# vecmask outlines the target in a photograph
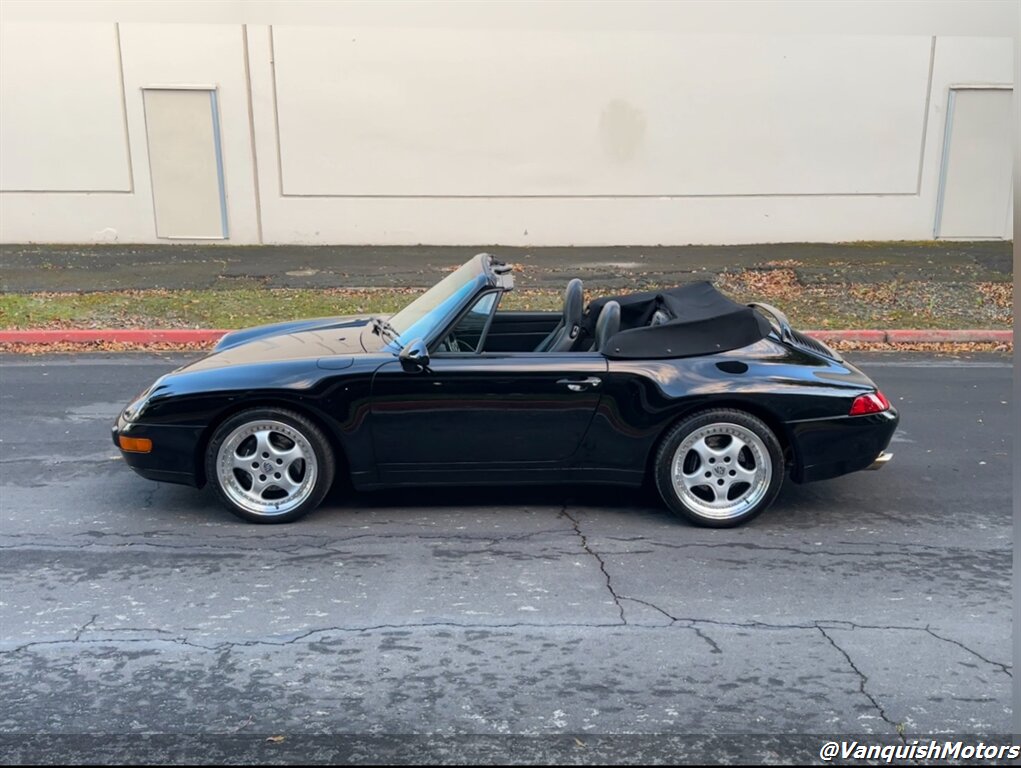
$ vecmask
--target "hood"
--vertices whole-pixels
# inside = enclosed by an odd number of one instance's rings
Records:
[[[229,332],[222,337],[214,349],[217,353],[257,339],[263,339],[275,336],[283,336],[308,331],[329,331],[335,329],[360,329],[368,325],[374,315],[354,315],[281,322]]]
[[[382,348],[383,343],[370,329],[371,314],[280,323],[227,333],[208,356],[186,367],[192,371],[205,369],[302,359],[361,355]]]

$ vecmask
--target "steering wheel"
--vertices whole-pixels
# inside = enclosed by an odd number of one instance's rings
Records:
[[[476,349],[466,342],[462,340],[457,339],[452,331],[440,343],[439,348],[441,351],[452,352],[470,352],[474,353]]]

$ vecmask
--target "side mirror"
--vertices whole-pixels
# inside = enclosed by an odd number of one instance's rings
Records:
[[[399,359],[404,370],[410,372],[418,372],[427,370],[430,359],[428,349],[422,338],[417,338],[406,344],[399,354]]]

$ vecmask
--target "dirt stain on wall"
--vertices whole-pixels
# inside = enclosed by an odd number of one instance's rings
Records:
[[[617,98],[609,101],[599,117],[599,129],[601,142],[607,155],[619,162],[626,162],[634,159],[644,144],[646,128],[646,120],[643,112],[625,100]]]

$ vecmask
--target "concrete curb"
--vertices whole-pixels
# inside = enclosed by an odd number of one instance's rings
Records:
[[[1013,339],[1013,330],[999,330],[939,331],[896,330],[887,332],[888,342],[893,343],[913,343],[922,341],[949,342],[960,341],[983,342],[1008,342]],[[925,339],[921,338],[925,334]]]
[[[42,344],[114,342],[140,344],[167,343],[190,344],[213,344],[229,331],[208,329],[37,329],[33,330],[0,330],[0,343]],[[806,334],[823,342],[844,341],[878,343],[1007,343],[1013,340],[1013,330],[972,329],[968,330],[809,330]]]
[[[805,331],[805,333],[823,342],[836,341],[849,341],[872,342],[896,344],[901,343],[1004,343],[1011,342],[1013,338],[1013,331],[1008,329],[994,329],[928,330],[897,329],[895,330],[821,330]]]

